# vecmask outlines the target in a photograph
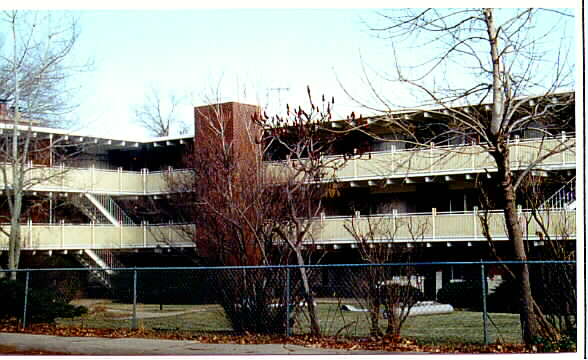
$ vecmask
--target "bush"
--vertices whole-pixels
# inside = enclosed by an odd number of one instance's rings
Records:
[[[449,283],[439,290],[437,294],[437,300],[441,303],[451,304],[455,308],[474,310],[480,310],[482,307],[482,287],[480,281],[466,280],[467,281]]]
[[[53,290],[47,289],[37,289],[33,288],[29,289],[27,301],[27,323],[49,323],[60,317],[74,317],[86,314],[87,310],[84,306],[74,306],[65,302],[60,294]],[[24,299],[25,289],[24,284],[19,282],[5,279],[0,279],[0,292],[2,294],[2,305],[0,308],[0,318],[5,319],[16,318],[22,321],[24,306]]]
[[[410,285],[390,284],[379,286],[380,302],[385,305],[388,304],[396,304],[401,303],[408,306],[413,306],[416,302],[424,300],[424,296],[420,289],[417,288]]]
[[[286,308],[283,285],[285,281],[283,272],[260,269],[258,270],[251,270],[246,273],[230,270],[223,270],[219,274],[215,288],[215,294],[225,313],[228,321],[236,332],[247,332],[269,334],[283,334],[286,328],[286,322],[285,318]],[[300,289],[296,290],[296,287],[291,287],[291,309],[303,301],[300,297],[295,295],[300,293]],[[290,324],[292,327],[294,319],[290,318]]]
[[[62,300],[67,303],[74,299],[82,297],[87,286],[87,281],[88,273],[84,271],[40,271],[30,275],[30,288],[34,289],[47,288],[55,290]],[[40,268],[44,269],[57,268],[72,268],[79,267],[79,262],[72,256],[52,256],[45,258],[43,257],[35,258],[30,265],[31,268]]]
[[[534,299],[541,308],[543,313],[547,315],[562,316],[575,315],[576,304],[575,293],[575,289],[566,288],[565,282],[558,283],[554,278],[549,280],[544,276],[536,271],[531,272],[531,286]],[[492,312],[520,313],[520,306],[519,302],[520,294],[519,284],[513,279],[508,278],[497,286],[493,293],[488,296],[488,310]],[[537,267],[531,270],[537,270]]]
[[[540,337],[536,337],[532,340],[532,344],[540,345],[540,351],[545,352],[576,352],[577,348],[577,343],[575,337],[564,335],[560,339],[556,340],[551,339],[547,339]]]
[[[502,282],[495,288],[493,293],[488,296],[487,306],[488,312],[507,313],[520,313],[520,292],[517,284],[511,280],[507,280]]]
[[[137,301],[142,303],[153,304],[206,304],[214,301],[214,295],[212,289],[210,289],[211,279],[208,278],[209,273],[204,271],[198,272],[180,271],[165,271],[161,272],[149,271],[139,271],[137,276]],[[111,277],[112,283],[111,296],[118,301],[124,303],[133,303],[133,271],[119,271]]]
[[[540,307],[550,324],[567,336],[570,339],[575,339],[576,319],[576,307],[575,288],[571,288],[568,282],[562,281],[558,284],[555,278],[550,279],[538,272],[539,267],[534,267],[531,280],[532,292],[534,299]],[[514,279],[506,279],[495,289],[494,293],[488,296],[488,311],[492,312],[511,313],[520,313],[520,292],[519,285]],[[561,345],[563,348],[567,345]],[[557,274],[555,269],[553,272]]]

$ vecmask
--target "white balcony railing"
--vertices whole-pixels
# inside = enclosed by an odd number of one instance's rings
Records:
[[[350,217],[329,217],[315,220],[312,229],[312,239],[317,244],[352,244],[356,241],[344,227],[354,221],[359,229],[366,229],[369,222],[376,223],[381,222],[382,226],[387,226],[387,232],[396,234],[392,240],[386,235],[373,241],[410,243],[419,242],[447,242],[452,243],[485,241],[478,212],[444,213],[433,212],[424,214],[402,214]],[[22,241],[23,249],[33,250],[78,249],[122,249],[168,247],[194,247],[189,234],[195,230],[194,225],[142,225],[130,226],[98,225],[71,225],[67,224],[49,225],[34,225],[30,223],[22,226]],[[540,213],[549,235],[559,239],[576,239],[575,210],[559,210]],[[488,214],[489,232],[496,241],[507,240],[503,214],[495,211]],[[519,215],[524,222],[525,236],[527,240],[542,240],[546,236],[528,211],[521,211]],[[0,232],[0,249],[6,249],[8,242],[6,235]],[[411,233],[410,228],[417,229]]]
[[[412,149],[363,154],[345,161],[340,157],[326,157],[325,161],[335,166],[340,161],[339,168],[334,176],[340,181],[368,180],[428,176],[435,176],[492,172],[496,171],[496,165],[489,153],[480,145],[468,146],[447,146],[416,150]],[[575,138],[563,137],[540,140],[529,140],[513,142],[510,147],[510,154],[511,166],[513,170],[526,168],[539,158],[553,151],[553,154],[534,166],[555,169],[571,169],[576,167]],[[272,162],[268,164],[272,170],[278,174],[288,168],[288,164],[284,162]]]
[[[353,222],[360,233],[366,234],[369,227],[380,229],[374,237],[375,241],[389,242],[389,241],[409,243],[416,242],[459,242],[488,241],[484,235],[479,212],[475,211],[454,213],[438,213],[434,211],[430,213],[408,214],[394,214],[351,217],[328,217],[316,221],[313,227],[313,238],[316,244],[332,244],[355,243],[356,241],[346,229]],[[557,210],[540,212],[540,218],[547,231],[548,235],[555,239],[576,238],[575,210]],[[493,240],[499,241],[508,240],[502,211],[493,211],[488,213],[487,221],[489,232]],[[522,211],[518,214],[523,223],[524,235],[527,240],[541,240],[545,238],[543,230],[532,216],[530,211]],[[390,234],[394,234],[394,238],[390,239]]]
[[[432,147],[427,150],[407,150],[372,153],[344,162],[335,175],[341,181],[363,180],[389,178],[403,178],[409,176],[427,176],[492,172],[496,170],[495,164],[488,153],[481,146],[473,145],[471,146],[458,146]],[[175,170],[150,172],[146,170],[140,171],[107,170],[95,168],[34,167],[26,174],[31,179],[44,179],[28,189],[34,191],[79,192],[138,195],[167,193],[170,189],[168,178],[186,176],[192,173],[188,170]],[[518,141],[511,144],[510,155],[513,169],[524,168],[540,157],[565,144],[571,147],[547,158],[536,166],[554,169],[572,169],[576,167],[575,137],[564,137],[555,139]],[[287,164],[279,162],[270,162],[267,167],[272,171],[287,171]],[[341,157],[332,157],[333,161],[343,161]]]
[[[192,172],[184,169],[164,171],[150,172],[145,169],[139,172],[135,171],[109,170],[94,168],[38,167],[27,169],[26,178],[32,185],[25,190],[35,191],[107,194],[124,194],[135,195],[168,193],[170,188],[168,178],[184,176]],[[4,181],[0,179],[0,186]]]
[[[186,247],[195,246],[188,235],[193,226],[187,225],[142,225],[128,226],[100,225],[86,224],[82,225],[61,223],[56,225],[41,224],[34,224],[22,225],[21,232],[22,248],[28,250],[109,249],[120,249]],[[8,249],[8,238],[4,233],[0,233],[0,249]],[[8,230],[8,225],[3,226]]]

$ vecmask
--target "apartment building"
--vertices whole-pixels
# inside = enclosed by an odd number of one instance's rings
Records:
[[[85,266],[96,267],[194,264],[195,245],[185,230],[193,226],[184,219],[173,217],[174,211],[158,212],[174,191],[169,179],[191,174],[184,167],[185,156],[194,152],[208,134],[202,127],[203,122],[219,118],[214,109],[223,109],[223,121],[229,121],[230,136],[239,140],[238,150],[244,152],[250,151],[251,141],[244,137],[244,127],[258,108],[248,104],[228,103],[195,108],[196,135],[145,139],[99,137],[49,128],[21,126],[21,137],[30,137],[42,156],[33,156],[27,164],[27,178],[33,181],[26,187],[25,208],[22,218],[23,263],[50,256],[70,256]],[[337,188],[337,196],[326,199],[323,214],[316,218],[309,244],[324,255],[323,262],[359,262],[357,243],[345,224],[363,224],[385,218],[394,229],[394,235],[376,239],[387,246],[420,247],[419,259],[426,261],[477,260],[491,258],[487,238],[480,220],[481,207],[479,189],[481,179],[490,180],[497,169],[493,160],[473,135],[463,134],[457,137],[440,139],[426,147],[414,147],[387,126],[384,117],[331,121],[332,129],[361,129],[346,132],[329,157],[346,159],[333,178]],[[545,181],[541,214],[549,218],[548,235],[558,237],[564,223],[567,246],[575,247],[575,187],[576,153],[573,145],[534,164],[533,171],[537,176],[554,181]],[[568,104],[560,125],[546,129],[531,127],[512,136],[510,157],[514,171],[522,171],[553,149],[575,143],[573,107]],[[488,231],[498,252],[506,254],[510,250],[500,209],[489,209]],[[519,210],[520,216],[525,219],[525,235],[531,250],[541,248],[545,235],[526,207],[522,196]],[[434,109],[429,112],[404,111],[396,114],[427,125],[440,111]],[[275,154],[267,158],[267,166],[279,168],[286,160]],[[7,235],[0,233],[0,249],[7,250]],[[409,223],[423,225],[417,235],[407,227]],[[11,124],[0,124],[5,134],[11,131]],[[10,180],[1,179],[5,186],[10,186]],[[5,208],[0,215],[8,215]]]

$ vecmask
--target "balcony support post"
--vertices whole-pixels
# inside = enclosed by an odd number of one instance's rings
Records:
[[[118,188],[119,192],[122,192],[122,167],[118,167],[117,169],[118,177]]]
[[[433,154],[434,150],[434,146],[435,146],[434,142],[431,142],[430,148],[430,152],[429,156],[430,160],[430,164],[429,171],[433,172],[434,158]]]
[[[143,243],[143,247],[146,248],[147,246],[147,237],[146,230],[147,232],[146,223],[145,221],[142,221],[142,227]]]
[[[144,168],[142,169],[141,169],[143,184],[143,193],[146,194],[147,192],[147,177],[148,169]]]
[[[474,240],[476,240],[478,236],[477,232],[478,232],[477,228],[478,214],[478,207],[474,205],[472,214],[473,226],[473,234]]]
[[[61,248],[65,247],[64,246],[65,237],[65,233],[64,220],[60,220],[61,240]]]
[[[436,208],[432,208],[432,240],[435,241],[436,239],[436,216],[437,210]]]
[[[562,165],[565,165],[566,163],[566,155],[567,151],[562,151]],[[567,139],[565,131],[562,131],[561,138],[562,143],[565,143]]]
[[[392,221],[393,233],[394,235],[397,231],[397,222],[398,210],[396,209],[392,209]]]
[[[95,171],[95,164],[92,164],[91,169],[90,167],[91,175],[91,182],[90,187],[92,191],[94,190],[96,178]]]
[[[49,135],[49,166],[50,168],[53,167],[53,135],[51,132]]]
[[[95,241],[95,225],[94,221],[92,221],[90,222],[91,238],[91,245],[92,249],[95,249],[96,246]]]

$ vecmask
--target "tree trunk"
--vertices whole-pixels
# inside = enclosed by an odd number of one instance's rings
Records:
[[[371,287],[370,288],[371,296],[369,313],[371,326],[370,331],[370,336],[381,336],[382,334],[379,324],[380,302],[378,291],[378,289],[371,285],[367,285]]]
[[[317,314],[317,310],[314,303],[314,298],[310,289],[309,283],[305,267],[299,267],[304,293],[304,297],[307,304],[309,315],[310,320],[311,334],[315,336],[320,336],[320,327]],[[299,250],[295,252],[296,254],[298,265],[304,265],[304,260]]]
[[[392,303],[387,306],[387,323],[386,336],[396,339],[400,337],[400,331],[401,327],[400,322],[400,318],[402,310],[398,304]]]
[[[527,261],[527,257],[525,247],[522,227],[516,208],[516,193],[512,182],[512,178],[508,161],[508,150],[504,145],[498,147],[497,151],[492,153],[497,163],[497,173],[501,197],[504,202],[503,207],[504,217],[509,239],[513,246],[514,256],[516,260],[523,261]],[[520,292],[520,317],[523,339],[526,344],[530,344],[535,337],[539,335],[539,325],[533,307],[533,299],[528,264],[524,263],[515,266],[515,272],[519,286]]]
[[[20,233],[20,225],[17,220],[15,221],[11,221],[11,226],[9,238],[9,243],[8,266],[8,270],[13,270],[18,269],[20,258],[21,249],[20,238],[21,238]],[[16,272],[10,272],[10,280],[16,280]]]
[[[510,89],[506,88],[507,81],[502,62],[502,57],[498,41],[499,41],[498,32],[494,24],[493,9],[486,8],[484,13],[492,62],[492,77],[493,81],[492,94],[492,115],[489,130],[495,140],[495,150],[490,151],[496,162],[500,198],[503,202],[503,210],[508,237],[512,244],[515,260],[527,261],[522,228],[516,207],[516,192],[513,185],[512,175],[510,167],[509,150],[507,139],[510,134],[505,134],[505,95]],[[515,266],[513,270],[517,277],[520,293],[520,318],[524,343],[529,344],[539,333],[539,327],[537,318],[534,311],[528,265],[523,263]]]

